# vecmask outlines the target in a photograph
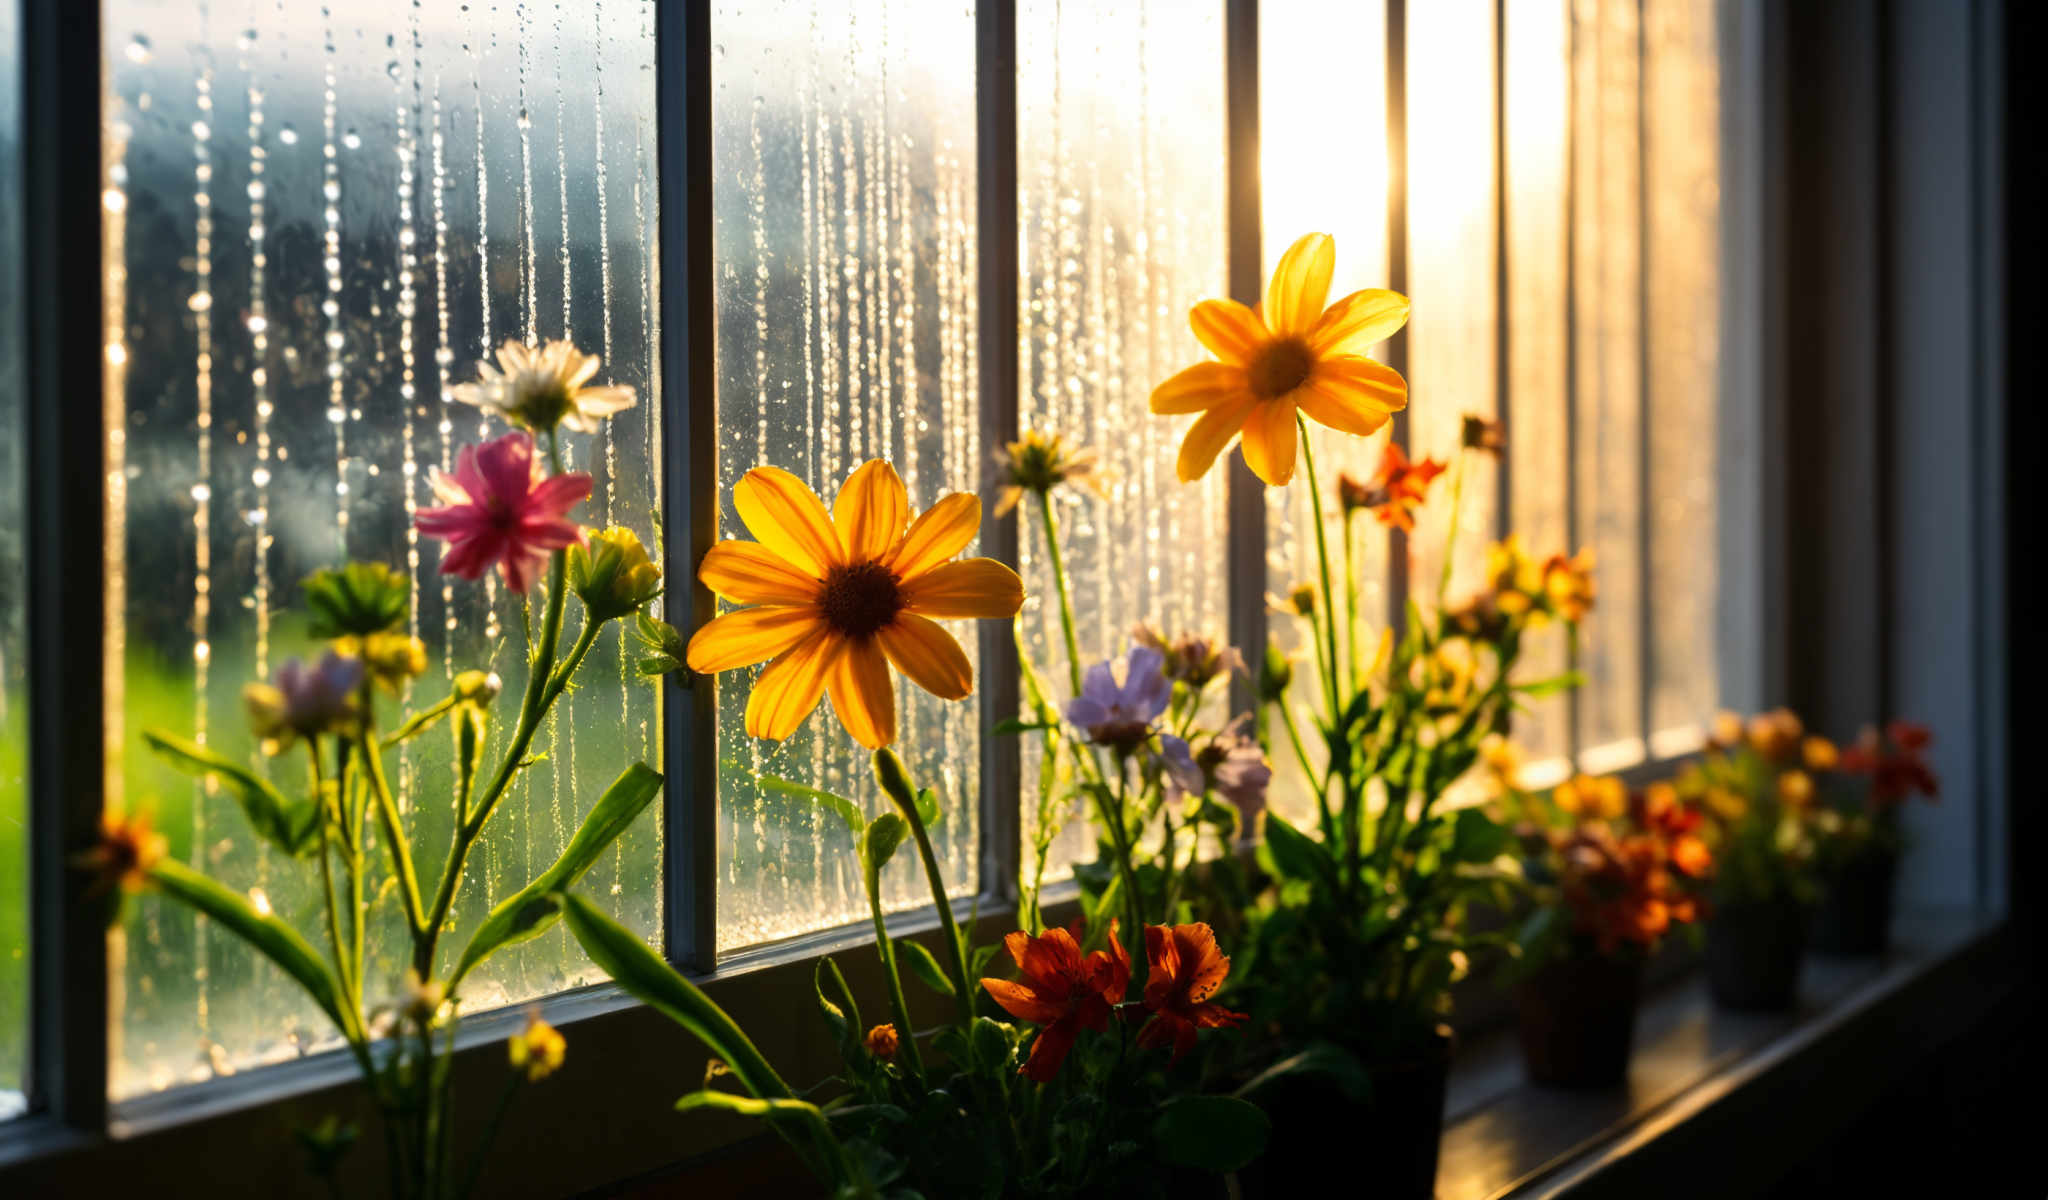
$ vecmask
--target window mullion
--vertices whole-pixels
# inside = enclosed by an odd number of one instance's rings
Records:
[[[23,197],[26,229],[32,231],[24,262],[29,494],[29,631],[32,971],[31,1094],[41,1109],[72,1128],[98,1133],[106,1119],[107,979],[104,898],[87,895],[90,877],[66,865],[97,839],[105,792],[104,699],[105,661],[103,408],[78,396],[81,377],[100,380],[104,396],[104,323],[122,318],[102,311],[102,273],[75,261],[79,249],[101,246],[101,45],[98,5],[61,0],[31,0],[23,10]]]
[[[1638,723],[1644,761],[1652,756],[1655,656],[1652,538],[1653,519],[1651,470],[1652,458],[1651,426],[1654,419],[1650,266],[1652,262],[1649,177],[1648,54],[1647,23],[1650,15],[1647,0],[1637,0],[1636,86],[1638,289],[1638,463],[1638,528]]]
[[[1019,226],[1016,20],[1015,0],[985,0],[976,6],[977,176],[979,402],[981,442],[990,453],[1019,436]],[[982,892],[1010,899],[1017,894],[1021,853],[1021,739],[985,733],[981,740]],[[979,622],[981,728],[986,731],[1017,715],[1019,704],[1019,661],[1012,622]],[[1019,566],[1019,507],[1000,517],[990,516],[983,525],[981,553],[1015,567]],[[984,512],[994,514],[993,491],[984,487]]]
[[[661,364],[665,550],[673,596],[688,599],[665,615],[685,631],[698,627],[715,613],[711,592],[695,579],[696,565],[717,538],[718,524],[712,179],[712,52],[709,0],[659,5],[656,15],[658,162]],[[667,953],[672,960],[702,972],[714,968],[717,943],[717,840],[716,679],[691,673],[682,687],[666,691],[663,722],[667,783],[664,807]]]
[[[1260,156],[1258,0],[1225,0],[1227,270],[1230,296],[1252,307],[1259,303],[1263,272]],[[1252,670],[1233,679],[1233,712],[1256,708],[1256,672],[1266,646],[1266,489],[1238,454],[1230,459],[1227,507],[1229,580],[1228,613],[1230,642],[1240,648]]]
[[[1496,322],[1494,333],[1495,375],[1495,418],[1511,440],[1513,436],[1511,417],[1512,394],[1510,265],[1506,87],[1506,0],[1495,0],[1492,16],[1494,34],[1493,87],[1494,142],[1493,151],[1495,287]],[[1504,539],[1513,529],[1513,483],[1510,452],[1496,455],[1496,492],[1495,537]]]
[[[1408,157],[1406,0],[1385,0],[1385,90],[1387,158],[1387,288],[1404,295],[1409,292]],[[1408,536],[1399,528],[1390,530],[1387,579],[1388,625],[1399,637],[1405,633],[1409,585]],[[1384,362],[1404,377],[1408,376],[1410,328],[1405,325],[1384,343]],[[1407,410],[1395,413],[1389,430],[1392,443],[1407,451],[1411,448],[1411,424]]]
[[[1579,546],[1584,524],[1580,518],[1578,406],[1580,374],[1577,250],[1578,234],[1579,75],[1577,57],[1579,22],[1574,0],[1559,0],[1566,8],[1565,68],[1566,92],[1564,131],[1564,342],[1565,354],[1563,399],[1565,507],[1567,553]],[[1584,747],[1584,688],[1567,689],[1567,755],[1575,765]],[[1585,660],[1576,637],[1569,643],[1567,669],[1579,672]]]

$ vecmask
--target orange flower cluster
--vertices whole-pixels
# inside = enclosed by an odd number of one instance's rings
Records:
[[[1887,725],[1882,737],[1874,727],[1865,729],[1856,743],[1840,754],[1840,766],[1843,771],[1870,777],[1869,799],[1872,809],[1881,810],[1897,804],[1916,792],[1933,800],[1938,797],[1938,781],[1924,758],[1932,733],[1923,725],[1894,719]]]
[[[1006,936],[1005,945],[1023,977],[1019,982],[985,977],[981,986],[1011,1015],[1041,1027],[1020,1073],[1041,1084],[1055,1077],[1082,1029],[1105,1033],[1111,1017],[1122,1009],[1130,983],[1130,961],[1118,937],[1118,922],[1111,920],[1106,948],[1083,957],[1075,931],[1057,927],[1035,937],[1019,930]],[[1147,1048],[1172,1046],[1174,1063],[1193,1047],[1198,1028],[1235,1027],[1247,1018],[1210,1000],[1227,977],[1231,961],[1221,953],[1208,924],[1150,925],[1144,930],[1149,970],[1141,1009],[1151,1017],[1136,1039]]]
[[[1613,812],[1607,798],[1621,794],[1618,781],[1573,780],[1569,789],[1578,800],[1592,800],[1576,809],[1579,819],[1572,826],[1544,831],[1562,897],[1576,933],[1593,938],[1601,953],[1612,953],[1624,945],[1651,947],[1674,925],[1699,920],[1705,913],[1701,887],[1713,870],[1712,854],[1698,833],[1703,814],[1681,802],[1671,785],[1660,783],[1627,797],[1623,812]]]
[[[1446,464],[1431,457],[1411,461],[1399,445],[1389,441],[1376,472],[1369,481],[1360,481],[1346,472],[1339,477],[1339,499],[1346,512],[1369,508],[1381,524],[1411,532],[1414,528],[1414,511],[1425,501],[1429,485],[1446,469]]]

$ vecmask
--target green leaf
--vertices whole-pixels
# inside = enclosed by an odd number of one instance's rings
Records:
[[[1457,812],[1449,856],[1455,862],[1488,862],[1509,851],[1516,841],[1512,828],[1490,819],[1480,808],[1468,807]]]
[[[955,989],[935,958],[927,948],[920,943],[907,939],[894,939],[900,962],[908,966],[917,977],[935,992],[948,997],[955,996]]]
[[[909,831],[907,822],[897,813],[889,812],[876,817],[861,834],[860,853],[872,887],[880,872],[903,842]]]
[[[1272,1065],[1237,1090],[1235,1096],[1244,1099],[1251,1099],[1278,1085],[1297,1080],[1320,1080],[1334,1084],[1346,1097],[1355,1102],[1365,1101],[1371,1093],[1370,1073],[1356,1055],[1330,1042],[1314,1042],[1299,1052]]]
[[[1017,1031],[1012,1025],[986,1017],[977,1017],[972,1025],[971,1042],[975,1063],[981,1068],[991,1073],[1000,1073],[1008,1068],[1016,1047]]]
[[[837,817],[857,839],[862,836],[866,823],[866,814],[855,802],[842,796],[805,785],[771,774],[761,774],[755,778],[764,791],[791,798],[819,804]]]
[[[345,1034],[351,1028],[340,1007],[340,987],[325,961],[297,931],[273,914],[260,913],[246,897],[168,857],[151,866],[150,878],[163,892],[202,913],[231,931],[293,978]]]
[[[436,723],[452,709],[456,701],[452,695],[440,700],[430,707],[411,716],[394,731],[383,738],[382,744],[387,747],[399,744],[418,736]]]
[[[210,750],[157,730],[144,730],[142,736],[149,748],[172,767],[195,778],[211,777],[236,798],[255,834],[295,858],[311,852],[317,845],[318,808],[311,802],[291,803],[266,779]]]
[[[1057,730],[1060,723],[1052,721],[1030,721],[1015,717],[1009,717],[997,722],[990,730],[991,735],[998,736],[1020,735],[1027,732]]]
[[[797,1127],[820,1137],[828,1138],[832,1135],[822,1109],[809,1102],[792,1098],[763,1099],[707,1089],[686,1094],[675,1103],[675,1110],[679,1112],[709,1109],[767,1120],[775,1124]]]
[[[813,983],[817,1001],[828,1025],[832,1028],[843,1058],[850,1063],[857,1061],[863,1035],[858,1005],[836,963],[828,956],[822,956],[814,968]],[[827,996],[828,980],[837,994],[837,1001]]]
[[[1189,1095],[1166,1101],[1152,1127],[1152,1136],[1162,1159],[1172,1165],[1217,1173],[1234,1171],[1250,1163],[1265,1150],[1271,1122],[1256,1105],[1231,1096]]]
[[[1533,698],[1541,698],[1583,687],[1586,681],[1584,674],[1578,671],[1568,671],[1559,675],[1536,681],[1511,685],[1511,690],[1519,694]]]
[[[566,925],[595,965],[608,973],[621,987],[698,1038],[755,1096],[770,1099],[790,1099],[792,1092],[735,1021],[697,987],[674,970],[637,935],[602,912],[581,895],[571,892],[562,895],[562,915]]]
[[[928,831],[935,829],[942,823],[944,815],[936,789],[929,787],[918,790],[916,798],[916,807],[918,815]]]
[[[489,913],[464,950],[450,979],[451,990],[470,970],[500,948],[536,938],[559,918],[561,907],[559,894],[577,881],[659,793],[664,778],[644,764],[634,763],[603,793],[554,864],[517,893],[504,900]]]
[[[1334,865],[1329,852],[1323,845],[1299,830],[1276,813],[1269,811],[1266,816],[1266,839],[1264,845],[1277,873],[1288,878],[1312,881],[1329,879]]]

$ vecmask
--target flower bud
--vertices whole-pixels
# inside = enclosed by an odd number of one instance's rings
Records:
[[[335,638],[333,649],[343,656],[360,659],[369,678],[389,694],[397,695],[407,681],[424,673],[428,660],[425,646],[421,640],[404,633],[396,631]]]
[[[1281,702],[1293,678],[1293,662],[1275,641],[1269,640],[1261,666],[1258,682],[1258,696],[1262,703]]]
[[[569,579],[573,589],[585,605],[592,618],[601,621],[632,614],[660,592],[661,570],[652,562],[637,535],[627,528],[615,526],[588,535],[585,545],[570,547],[568,557]]]
[[[410,580],[404,573],[379,562],[357,561],[339,568],[315,570],[301,582],[301,592],[309,614],[308,631],[316,638],[360,637],[390,630],[405,619],[410,602]]]
[[[864,1039],[865,1048],[875,1057],[886,1061],[894,1058],[899,1051],[900,1041],[896,1028],[893,1024],[886,1023],[877,1025],[868,1030]]]
[[[489,706],[497,697],[502,689],[502,678],[495,672],[486,672],[479,670],[465,670],[454,678],[452,691],[456,700]]]
[[[508,1040],[508,1059],[515,1070],[523,1071],[528,1082],[538,1082],[559,1068],[564,1061],[566,1049],[566,1039],[535,1012],[530,1013],[528,1024],[522,1032]]]

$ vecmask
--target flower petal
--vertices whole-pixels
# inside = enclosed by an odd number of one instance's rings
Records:
[[[479,502],[489,498],[515,506],[526,498],[533,485],[532,441],[529,434],[520,429],[475,447],[473,459],[466,465],[476,472],[481,487],[471,487],[465,479],[464,486]]]
[[[807,605],[815,600],[821,587],[821,581],[807,574],[758,543],[729,539],[717,543],[707,552],[698,572],[698,579],[716,594],[735,603],[752,604]]]
[[[912,523],[887,561],[901,579],[909,579],[921,575],[963,551],[978,532],[981,515],[980,498],[968,493],[953,493],[941,499]]]
[[[1029,1057],[1019,1073],[1039,1083],[1047,1083],[1056,1077],[1059,1068],[1071,1050],[1078,1034],[1078,1024],[1072,1020],[1062,1019],[1041,1028],[1035,1037]]]
[[[848,478],[836,497],[833,508],[833,520],[849,560],[862,562],[880,559],[900,538],[910,518],[910,506],[905,488],[895,469],[886,460],[874,459],[865,463]]]
[[[973,670],[958,642],[939,625],[923,617],[905,611],[879,631],[875,637],[889,661],[921,688],[943,699],[956,700],[966,697],[973,688]]]
[[[1284,486],[1290,482],[1294,469],[1297,449],[1296,406],[1291,394],[1257,405],[1244,424],[1242,445],[1246,462],[1256,476],[1270,486]]]
[[[815,608],[768,606],[745,609],[720,616],[695,631],[688,645],[685,658],[690,669],[702,673],[712,673],[753,665],[781,655],[821,625],[821,617]]]
[[[1210,299],[1197,304],[1190,312],[1190,325],[1196,337],[1208,350],[1225,363],[1241,365],[1249,361],[1270,338],[1266,325],[1257,314],[1240,302],[1224,299]]]
[[[1268,284],[1263,307],[1264,318],[1269,328],[1278,336],[1306,333],[1322,314],[1334,268],[1334,240],[1328,234],[1310,233],[1297,240],[1282,256]]]
[[[842,725],[855,740],[868,749],[877,749],[895,742],[896,724],[893,684],[885,657],[872,638],[850,640],[833,671],[828,684],[834,711]]]
[[[995,619],[1013,616],[1021,608],[1024,587],[1015,571],[995,559],[977,558],[944,563],[902,582],[903,598],[910,611],[932,618],[968,618]]]
[[[1176,464],[1178,477],[1183,484],[1202,478],[1209,470],[1217,457],[1242,428],[1246,418],[1259,403],[1255,395],[1248,392],[1223,402],[1205,412],[1193,425],[1185,437]]]
[[[1024,984],[995,978],[985,978],[980,981],[984,989],[1004,1010],[1020,1020],[1040,1024],[1050,1024],[1062,1015],[1062,1008],[1041,999],[1036,992]]]
[[[1319,364],[1307,383],[1290,394],[1304,415],[1322,425],[1357,436],[1368,436],[1381,428],[1406,402],[1405,385],[1397,372],[1368,358],[1346,357]]]
[[[820,626],[760,672],[745,713],[745,730],[748,735],[774,741],[788,737],[816,707],[822,697],[827,679],[846,645],[844,639]]]
[[[1168,415],[1206,411],[1234,394],[1249,391],[1243,367],[1228,362],[1203,362],[1182,370],[1155,388],[1150,397],[1150,411],[1155,414]]]
[[[756,540],[789,562],[820,578],[843,557],[840,539],[822,502],[808,486],[787,471],[769,465],[749,470],[734,487],[734,504],[741,518]]]
[[[1405,295],[1385,289],[1364,289],[1343,297],[1315,320],[1307,336],[1311,349],[1320,356],[1341,354],[1362,355],[1370,347],[1389,338],[1404,326],[1409,316],[1410,302]]]

